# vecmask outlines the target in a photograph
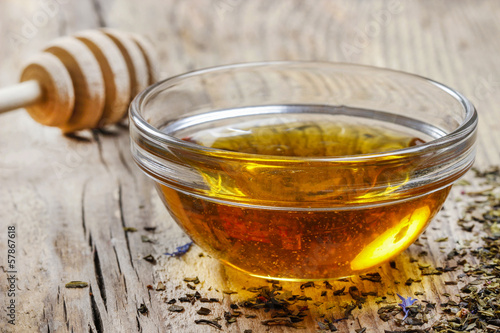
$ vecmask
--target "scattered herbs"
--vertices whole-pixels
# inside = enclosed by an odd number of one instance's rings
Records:
[[[341,307],[344,308],[344,317],[347,318],[352,318],[352,311],[357,308],[357,306],[356,302],[348,302],[350,303],[346,303]]]
[[[426,251],[422,251],[418,253],[418,257],[424,257],[428,255],[428,252]]]
[[[203,307],[201,307],[197,312],[198,315],[209,315],[211,312],[211,310],[207,308]]]
[[[468,225],[461,224],[460,226],[462,230],[466,231],[467,232],[472,232],[473,229],[475,225],[474,224]]]
[[[307,282],[301,285],[300,288],[302,290],[304,290],[306,288],[315,287],[315,286],[314,282],[310,281],[311,282]]]
[[[146,261],[154,265],[158,264],[157,263],[156,259],[153,257],[154,256],[150,254],[142,258]]]
[[[156,291],[162,291],[166,290],[166,287],[164,283],[160,282],[157,284]]]
[[[386,321],[384,322],[391,320],[394,315],[398,314],[401,310],[402,309],[397,306],[392,304],[381,307],[377,312],[381,320]]]
[[[170,305],[172,306],[168,307],[168,310],[172,312],[183,312],[185,310],[183,306],[175,305]]]
[[[426,264],[418,263],[418,267],[420,270],[424,270],[430,267],[431,266],[430,264]]]
[[[421,247],[424,246],[420,241],[418,238],[413,244]],[[423,237],[422,237],[420,238],[427,239]]]
[[[375,273],[369,273],[364,275],[360,275],[360,279],[363,280],[367,280],[373,282],[381,282],[381,277],[379,273],[377,272]]]
[[[500,332],[500,305],[498,301],[500,294],[500,236],[498,229],[500,218],[500,168],[497,166],[481,171],[473,168],[477,180],[481,180],[484,189],[476,191],[461,191],[471,199],[467,204],[464,217],[456,223],[466,232],[472,232],[476,222],[482,225],[483,232],[482,243],[478,248],[469,250],[470,254],[476,258],[476,264],[469,264],[467,260],[462,258],[467,254],[465,250],[454,249],[447,254],[447,260],[455,260],[464,272],[458,275],[459,279],[467,276],[475,278],[460,289],[457,301],[450,299],[445,303],[440,304],[440,310],[449,316],[435,323],[431,328],[438,333],[473,331],[478,332]],[[446,280],[445,285],[456,285],[459,281],[451,280]],[[472,184],[468,182],[461,185],[467,186]],[[465,248],[469,248],[470,243],[466,243]],[[451,297],[447,292],[442,294]]]
[[[186,296],[187,297],[181,297],[177,299],[182,303],[190,303],[194,304],[194,303],[196,299],[194,297],[190,297]]]
[[[366,301],[366,298],[361,296],[361,294],[359,290],[356,286],[351,286],[349,289],[349,293],[354,300],[356,301],[356,304],[360,309],[362,304]]]
[[[230,290],[223,290],[222,293],[229,295],[233,294],[237,294],[238,292]]]
[[[333,295],[336,296],[346,295],[345,294],[344,292],[346,287],[344,286],[343,288],[333,291]]]
[[[371,291],[369,292],[361,292],[361,295],[364,296],[377,296],[377,293],[375,291]]]
[[[199,325],[208,325],[218,329],[222,329],[222,326],[215,321],[208,320],[204,319],[198,319],[200,320],[195,320],[195,323]]]
[[[198,277],[194,277],[196,278],[184,278],[183,280],[184,282],[188,282],[188,283],[190,282],[195,284],[195,285],[200,283],[200,281]]]
[[[88,287],[88,283],[87,282],[79,281],[72,281],[65,284],[66,289],[67,288],[84,288]]]
[[[224,317],[227,323],[230,324],[236,322],[236,317],[240,316],[239,315],[239,314],[236,315],[231,313],[231,312],[226,311],[225,313],[224,311]]]
[[[219,299],[215,298],[200,298],[199,301],[203,303],[218,303],[219,301]]]
[[[155,241],[151,239],[147,236],[145,235],[141,235],[141,241],[144,243],[148,243],[155,244]]]
[[[420,329],[408,329],[410,330],[398,331],[392,331],[384,330],[385,333],[425,333],[429,332],[429,329],[422,330]],[[454,332],[449,332],[452,333]]]
[[[309,313],[309,307],[316,306],[321,308],[319,315],[322,319],[316,323],[321,331],[336,331],[336,322],[353,317],[352,313],[367,301],[367,296],[375,296],[374,303],[384,305],[377,310],[380,320],[387,321],[392,320],[391,327],[398,326],[400,330],[386,330],[385,333],[422,333],[426,332],[445,333],[472,332],[485,333],[500,332],[500,189],[500,171],[498,167],[484,172],[475,171],[483,178],[485,190],[462,193],[472,197],[472,203],[466,209],[465,215],[456,224],[465,232],[475,232],[471,235],[475,240],[462,240],[456,249],[442,253],[443,260],[442,267],[435,267],[427,263],[420,263],[421,257],[429,255],[426,251],[419,251],[418,259],[410,258],[410,262],[417,263],[422,277],[405,278],[398,288],[407,288],[403,285],[410,286],[430,275],[443,275],[443,283],[451,290],[440,290],[439,294],[448,298],[446,302],[438,305],[424,300],[418,301],[410,296],[406,298],[398,294],[401,304],[390,304],[395,294],[390,289],[383,292],[389,296],[378,297],[376,292],[361,292],[356,285],[335,290],[332,284],[325,280],[321,286],[308,282],[299,286],[302,291],[308,288],[320,289],[316,295],[327,296],[327,290],[332,290],[333,296],[345,296],[348,292],[353,301],[336,305],[343,312],[341,320],[327,319],[330,314],[321,311],[332,309],[335,305],[328,304],[325,298],[320,302],[304,295],[295,295],[285,289],[276,281],[267,281],[272,286],[250,287],[245,290],[255,294],[248,299],[237,304],[233,303],[224,314],[224,318],[228,324],[234,323],[238,317],[257,318],[255,314],[248,314],[241,312],[247,310],[261,310],[269,315],[269,319],[261,321],[262,325],[296,327]],[[219,303],[219,299],[203,297],[198,292],[179,298],[180,302],[194,303],[198,300],[202,303]],[[360,276],[360,280],[378,283],[383,282],[379,273],[369,273]],[[220,318],[213,321],[201,319],[195,322],[221,329]],[[184,279],[190,289],[199,283],[199,278]],[[197,313],[201,315],[211,315],[210,309],[201,307]],[[444,237],[436,239],[436,242],[446,242],[452,238]],[[364,327],[354,330],[358,333],[367,333],[367,329]],[[397,269],[395,260],[388,263],[392,269]],[[230,295],[237,292],[226,290],[222,292]],[[422,291],[413,291],[415,295],[424,295]],[[481,245],[473,247],[473,243],[482,241]],[[177,252],[190,250],[179,247]],[[486,234],[481,240],[475,236]],[[484,232],[477,227],[483,225]],[[459,284],[461,288],[457,295],[457,288]],[[167,255],[178,256],[175,252]],[[344,278],[343,282],[353,282]],[[458,271],[452,275],[447,272]],[[472,261],[468,256],[475,257]]]
[[[125,227],[122,229],[126,232],[137,232],[138,230],[136,228],[132,227]]]
[[[337,327],[333,324],[334,323],[328,320],[325,320],[325,322],[316,322],[318,323],[318,327],[322,330],[328,330],[331,332],[333,332],[338,331]]]
[[[439,238],[434,241],[436,242],[444,242],[448,241],[448,237],[441,237],[443,238]]]
[[[430,267],[421,270],[421,275],[425,275],[423,276],[430,275],[441,275],[443,274],[443,270],[439,270],[435,268]]]
[[[147,315],[149,314],[149,310],[148,309],[144,303],[142,303],[138,309],[137,311],[141,314],[143,315]]]
[[[291,319],[287,317],[278,317],[276,318],[270,319],[262,321],[260,322],[264,325],[269,326],[282,326],[295,327],[295,326]]]

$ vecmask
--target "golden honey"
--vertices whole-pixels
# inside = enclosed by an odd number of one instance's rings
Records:
[[[252,121],[204,129],[182,137],[186,141],[231,152],[247,153],[252,158],[240,158],[216,165],[200,162],[193,163],[208,187],[207,195],[195,195],[158,183],[159,192],[172,215],[198,245],[223,262],[252,275],[269,278],[296,280],[339,278],[369,270],[392,258],[413,243],[440,208],[449,192],[449,186],[426,194],[407,190],[403,196],[397,190],[406,184],[415,165],[424,161],[401,159],[383,153],[366,163],[360,162],[354,168],[352,163],[318,163],[312,168],[298,157],[313,158],[348,156],[361,156],[406,148],[424,142],[414,133],[408,134],[375,122],[361,122],[335,117],[335,121],[303,120],[281,122],[276,120]],[[280,157],[296,157],[294,167],[290,168]]]

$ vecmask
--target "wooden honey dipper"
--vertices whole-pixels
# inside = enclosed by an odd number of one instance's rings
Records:
[[[157,59],[152,45],[140,35],[109,29],[83,31],[68,37],[58,38],[28,62],[22,71],[19,84],[0,90],[0,113],[19,108],[24,106],[34,120],[44,125],[58,127],[65,133],[86,129],[97,128],[118,122],[125,116],[130,101],[142,90],[158,80]]]

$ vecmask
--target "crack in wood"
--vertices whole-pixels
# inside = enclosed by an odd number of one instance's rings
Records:
[[[128,252],[131,265],[134,269],[135,271],[135,267],[133,262],[132,255],[130,247],[130,243],[128,235],[128,233],[125,228],[126,228],[126,223],[125,223],[123,207],[122,196],[122,186],[120,182],[119,187],[118,200],[119,208],[121,223],[123,228]]]
[[[120,162],[131,176],[134,177],[134,175],[131,169],[126,161],[122,150],[119,145],[116,145],[116,142],[115,145],[117,148]]]
[[[89,292],[90,297],[92,313],[93,320],[96,331],[96,333],[102,333],[104,332],[102,319],[94,296],[92,291],[92,287],[90,287],[90,294]]]
[[[364,327],[363,326],[362,327],[361,322],[359,318],[360,317],[356,317],[356,321],[358,324],[360,329]]]
[[[123,275],[122,272],[119,259],[116,249],[116,248],[113,244],[113,249],[115,256],[118,268],[120,275]]]
[[[140,321],[138,316],[136,316],[137,326],[138,332],[142,332],[142,328],[140,324]]]
[[[105,307],[107,312],[107,307],[106,290],[104,281],[100,262],[98,252],[96,247],[94,245],[93,253],[94,251],[94,264],[95,274],[99,291]]]
[[[74,141],[80,143],[90,143],[92,140],[87,137],[80,135],[82,134],[74,133],[64,133],[64,137],[66,137],[66,138]]]
[[[124,295],[127,300],[128,300],[128,293],[126,279],[125,275],[122,272],[120,263],[117,251],[115,246],[113,244],[113,250],[115,255],[115,259],[116,259],[119,272],[124,285],[125,295]],[[117,306],[118,308],[118,305]]]
[[[127,284],[125,276],[123,276],[123,279],[125,291],[125,295],[127,298],[128,300],[128,291]]]
[[[66,303],[64,297],[63,298],[63,310],[64,320],[66,324],[67,329],[69,329],[69,322],[68,318],[67,311]]]
[[[99,131],[97,130],[92,130],[92,135],[97,144],[98,148],[99,158],[101,162],[104,166],[107,172],[109,173],[110,171],[108,166],[104,158],[103,153],[102,143],[99,136]]]
[[[50,333],[51,332],[50,327],[49,320],[46,314],[45,308],[43,308],[42,313],[42,319],[45,323],[47,328],[47,333]]]
[[[85,195],[87,183],[86,181],[83,186],[82,192],[81,203],[81,213],[82,225],[84,233],[84,237],[87,233],[85,217]]]
[[[107,25],[105,21],[104,16],[102,12],[102,8],[100,3],[99,0],[93,0],[90,2],[92,2],[95,13],[97,17],[97,22],[98,20],[99,27],[106,27]]]

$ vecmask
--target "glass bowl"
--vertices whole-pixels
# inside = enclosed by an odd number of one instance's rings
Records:
[[[287,280],[308,280],[340,278],[365,272],[396,256],[414,242],[442,206],[453,183],[471,167],[474,162],[477,114],[472,104],[456,91],[429,79],[392,70],[348,64],[309,62],[270,62],[233,65],[196,71],[167,79],[149,87],[135,98],[130,108],[130,129],[132,153],[137,164],[154,182],[160,196],[171,215],[196,244],[223,263],[254,276]],[[407,145],[392,145],[392,138],[400,135],[412,138]],[[386,138],[379,150],[362,150],[380,138]],[[337,154],[335,149],[345,149],[351,154]],[[289,145],[294,145],[294,152],[290,154]]]

